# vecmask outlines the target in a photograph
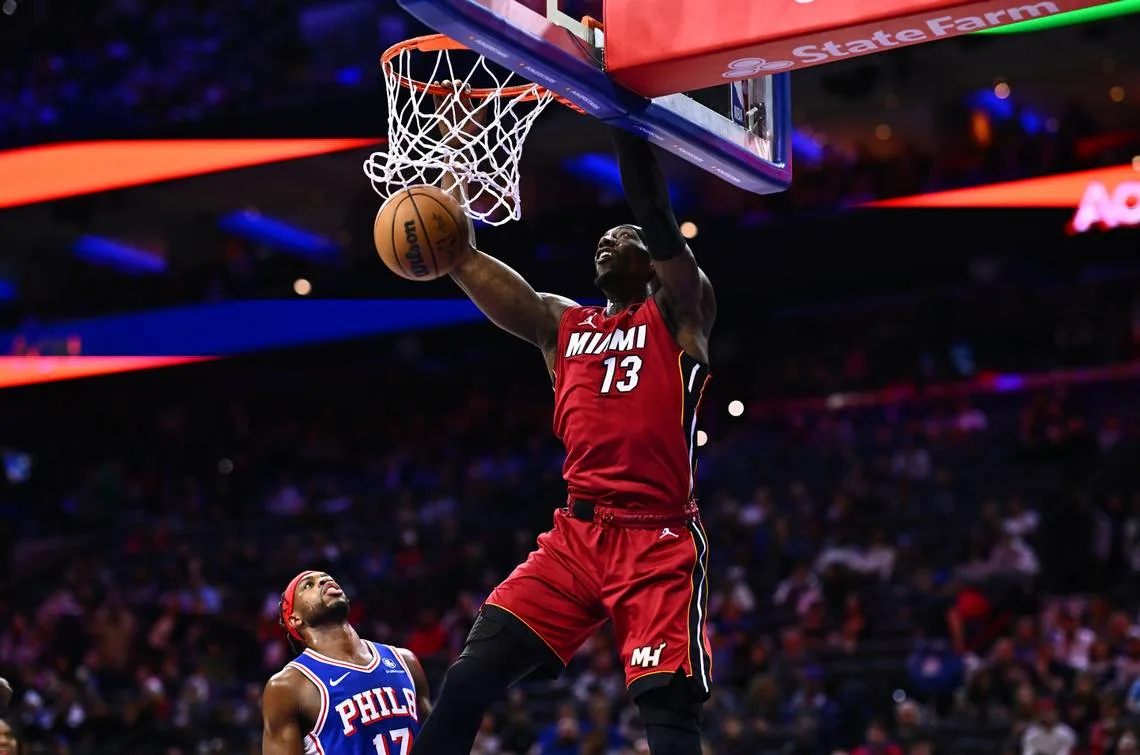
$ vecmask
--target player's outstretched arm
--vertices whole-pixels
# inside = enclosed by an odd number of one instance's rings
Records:
[[[415,654],[409,650],[402,648],[394,648],[406,665],[411,673],[416,689],[418,720],[422,723],[431,711],[431,699],[429,685],[425,671]]]
[[[476,248],[473,224],[468,215],[469,233],[472,247],[450,272],[450,276],[489,320],[502,329],[537,346],[545,352],[555,348],[559,321],[563,312],[576,303],[556,295],[539,293],[518,273],[508,265]],[[462,205],[465,187],[448,173],[440,185]]]
[[[645,237],[656,275],[669,301],[672,310],[686,319],[699,321],[706,334],[711,328],[715,310],[711,284],[700,269],[678,225],[672,209],[665,177],[649,144],[637,136],[622,129],[611,127],[611,136],[619,164],[623,188],[627,201]]]
[[[303,734],[299,725],[300,705],[295,684],[290,679],[287,671],[276,674],[268,682],[263,693],[263,736],[262,751],[263,755],[303,755]]]
[[[572,301],[553,294],[537,293],[515,270],[498,260],[473,248],[450,273],[457,284],[486,316],[497,326],[547,351],[556,345],[559,320],[565,310],[576,305]]]
[[[497,259],[476,249],[473,223],[468,216],[468,228],[472,249],[450,272],[451,277],[485,315],[497,326],[547,351],[553,348],[557,339],[558,324],[563,311],[577,304],[565,298],[551,294],[537,293],[525,279],[509,266]],[[452,94],[445,97],[435,96],[435,107],[443,117],[440,126],[446,136],[453,130],[450,124],[463,122],[465,130],[482,128],[481,118],[466,119],[461,90],[459,95]],[[450,173],[444,173],[440,186],[463,206],[467,188]],[[454,89],[463,86],[461,82],[437,82],[442,86]],[[453,134],[453,146],[458,146],[462,140]]]

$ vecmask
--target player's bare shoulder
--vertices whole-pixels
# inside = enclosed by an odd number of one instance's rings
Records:
[[[547,324],[543,330],[541,348],[549,371],[553,373],[558,343],[559,329],[562,318],[566,311],[580,305],[567,297],[549,293],[538,293],[546,314]]]
[[[303,673],[293,666],[287,666],[268,679],[263,692],[263,707],[268,725],[271,708],[277,716],[289,716],[299,723],[306,723],[314,719],[319,712],[321,704],[320,692],[316,687]]]
[[[302,685],[306,682],[298,670],[287,667],[269,679],[263,692],[262,707],[263,726],[262,747],[262,755],[297,755],[302,752],[303,725],[302,720]]]
[[[272,704],[275,709],[292,707],[297,712],[300,708],[300,702],[304,688],[313,686],[295,667],[287,666],[269,678],[263,692],[264,705],[267,708]]]
[[[540,293],[539,296],[543,303],[552,320],[555,338],[557,335],[557,329],[562,316],[568,309],[579,307],[578,303],[568,298],[556,294],[546,293]]]

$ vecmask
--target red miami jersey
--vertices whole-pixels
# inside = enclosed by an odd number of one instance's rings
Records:
[[[560,320],[554,374],[555,403],[554,431],[567,450],[563,473],[571,498],[633,510],[666,513],[683,507],[694,498],[696,417],[709,368],[682,351],[675,341],[653,297],[609,317],[601,307],[573,307],[564,312]]]

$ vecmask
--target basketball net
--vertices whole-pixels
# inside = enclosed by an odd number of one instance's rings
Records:
[[[533,123],[555,96],[542,86],[528,82],[510,71],[496,70],[482,57],[441,34],[406,41],[387,50],[381,60],[388,104],[388,141],[384,149],[373,153],[363,165],[375,191],[385,199],[398,189],[417,184],[440,185],[445,175],[453,176],[465,189],[457,198],[471,217],[490,225],[501,225],[521,217],[519,164],[523,145]],[[460,96],[437,82],[462,82]],[[436,97],[445,98],[437,110]],[[491,86],[474,87],[477,81]],[[474,65],[462,58],[475,58]]]

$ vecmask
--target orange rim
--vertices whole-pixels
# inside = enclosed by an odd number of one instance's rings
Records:
[[[426,53],[453,50],[471,51],[469,47],[443,34],[432,34],[409,39],[394,45],[386,50],[382,55],[380,61],[385,74],[394,79],[400,86],[436,96],[446,96],[452,93],[451,89],[438,84],[423,82],[405,76],[393,70],[391,61],[406,50]],[[548,93],[557,101],[579,112],[584,112],[570,101],[540,85],[534,84],[527,84],[500,88],[471,88],[465,96],[475,99],[485,99],[496,96],[525,102],[538,100]]]

